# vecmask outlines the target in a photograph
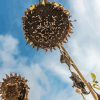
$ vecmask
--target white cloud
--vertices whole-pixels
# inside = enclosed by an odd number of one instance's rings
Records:
[[[75,31],[73,35],[68,44],[69,50],[72,56],[76,63],[79,67],[86,77],[88,81],[91,79],[89,74],[92,72],[96,73],[98,81],[100,81],[100,72],[99,74],[100,66],[100,52],[99,54],[100,46],[100,28],[100,15],[99,11],[100,7],[100,1],[98,0],[80,0],[70,0],[70,2],[72,13],[73,18],[74,18],[78,21],[74,24],[75,29],[73,30]],[[91,96],[87,96],[87,100],[93,100]]]
[[[51,93],[53,95],[53,90],[55,90],[55,88],[52,88],[52,84],[50,84],[50,80],[48,76],[47,76],[43,70],[43,69],[39,64],[35,64],[35,61],[34,63],[32,59],[29,64],[28,62],[30,58],[26,57],[20,55],[20,52],[18,46],[18,40],[13,37],[10,35],[0,35],[0,80],[1,82],[3,77],[4,79],[5,75],[5,74],[9,74],[11,72],[18,72],[16,73],[23,75],[21,76],[26,76],[24,77],[30,81],[28,82],[30,89],[29,100],[33,100],[33,97],[36,100],[41,100],[43,96],[46,96],[46,94]],[[46,69],[48,67],[50,71],[51,72],[55,73],[56,76],[62,80],[60,81],[64,81],[65,83],[65,79],[63,78],[67,78],[65,76],[66,72],[64,68],[60,68],[60,66],[57,66],[53,61],[52,63],[54,67],[55,65],[55,68],[51,67],[53,66],[48,66],[48,64],[44,64],[44,68],[47,65]],[[52,96],[52,100],[53,99],[56,97],[54,96]],[[57,94],[61,91],[59,90],[56,94]],[[48,97],[49,99],[49,96]]]
[[[42,69],[38,64],[30,63],[31,64],[27,63],[28,58],[26,57],[24,57],[20,56],[20,55],[18,47],[18,40],[13,37],[10,35],[0,35],[0,79],[2,82],[2,78],[6,77],[5,76],[5,74],[9,74],[11,72],[16,72],[22,75],[22,76],[26,76],[24,77],[29,80],[29,87],[31,88],[30,91],[30,100],[34,100],[31,98],[34,98],[36,100],[40,100],[41,98],[47,91],[44,91],[44,90],[40,84],[39,86],[37,79],[40,79],[43,84],[44,84],[47,89],[51,88],[49,87],[49,83],[47,78],[45,74],[43,73]],[[14,56],[18,56],[17,58]]]
[[[70,43],[69,41],[68,46],[72,52],[70,53],[74,56],[73,57],[78,65],[82,67],[80,68],[87,71],[88,74],[89,72],[90,71],[95,67],[96,72],[98,73],[98,69],[100,65],[99,60],[100,60],[100,56],[99,52],[100,48],[99,46],[100,42],[100,33],[99,35],[100,31],[100,27],[99,29],[100,23],[100,15],[99,11],[100,7],[100,1],[96,0],[91,0],[93,1],[87,0],[89,1],[81,0],[76,0],[74,1],[70,0],[71,9],[73,13],[72,12],[72,16],[78,21],[76,22],[74,27],[76,27],[74,31],[75,31],[74,34],[70,40]],[[100,76],[99,79],[100,81]],[[98,75],[99,77],[99,74]]]
[[[3,62],[1,63],[5,65],[2,66],[6,66],[7,65],[9,67],[15,64],[14,58],[13,54],[14,55],[18,54],[18,50],[16,46],[18,43],[19,42],[11,37],[12,36],[6,35],[7,36],[0,35],[0,62]]]

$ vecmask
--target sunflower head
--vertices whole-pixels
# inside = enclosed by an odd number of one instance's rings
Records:
[[[63,6],[57,3],[53,2],[48,2],[46,3],[41,3],[34,5],[30,6],[25,12],[25,16],[23,18],[22,16],[23,23],[23,27],[25,34],[24,33],[25,37],[25,38],[28,44],[32,45],[33,49],[35,46],[38,50],[38,48],[41,48],[45,50],[51,49],[50,50],[55,49],[55,47],[57,47],[67,41],[68,35],[69,37],[71,32],[72,34],[72,24],[70,18],[70,13],[67,9],[66,11]]]
[[[10,76],[6,75],[6,79],[5,80],[4,78],[2,83],[1,81],[0,92],[2,99],[7,100],[12,100],[10,99],[18,100],[18,98],[22,96],[23,95],[24,95],[22,92],[22,91],[25,87],[26,91],[28,90],[27,86],[28,87],[26,83],[28,81],[26,80],[19,75],[19,77],[16,73],[14,74],[11,73]]]

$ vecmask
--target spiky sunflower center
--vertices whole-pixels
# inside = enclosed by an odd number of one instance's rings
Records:
[[[8,84],[6,89],[6,93],[7,95],[5,96],[10,97],[11,95],[14,96],[18,94],[18,93],[16,84]]]
[[[5,100],[13,100],[11,99],[15,100],[19,100],[18,98],[24,98],[27,93],[28,93],[28,89],[29,89],[28,85],[26,84],[27,80],[26,81],[23,77],[19,76],[21,75],[17,76],[16,72],[15,74],[10,74],[10,76],[6,75],[6,79],[3,79],[3,81],[0,86],[0,91],[1,97]],[[23,99],[20,99],[21,100]]]
[[[69,34],[70,32],[71,34],[72,29],[72,25],[70,20],[69,19],[70,17],[69,12],[68,10],[64,10],[64,9],[60,4],[54,3],[48,3],[50,2],[46,3],[45,5],[41,4],[31,6],[25,13],[25,16],[23,18],[23,26],[25,33],[25,37],[28,43],[32,45],[34,47],[46,49],[51,49],[58,46],[59,43],[63,43],[67,38]]]

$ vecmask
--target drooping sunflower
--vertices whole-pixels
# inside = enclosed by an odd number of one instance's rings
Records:
[[[32,45],[33,49],[35,47],[37,47],[37,49],[41,48],[46,50],[50,49],[51,50],[56,48],[54,47],[57,47],[62,44],[66,42],[68,37],[72,32],[72,24],[70,18],[70,13],[67,9],[66,11],[62,5],[55,2],[47,2],[45,3],[41,2],[41,3],[34,5],[30,6],[25,12],[25,16],[23,18],[22,16],[23,23],[23,27],[25,34],[24,33],[25,37],[25,38],[28,44]]]

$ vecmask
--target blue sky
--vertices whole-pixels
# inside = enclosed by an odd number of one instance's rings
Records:
[[[16,72],[27,78],[29,82],[28,82],[30,89],[29,96],[29,100],[78,100],[82,100],[81,96],[75,93],[75,90],[70,86],[72,86],[72,82],[69,78],[70,74],[65,64],[60,64],[60,55],[59,50],[53,51],[52,53],[50,52],[46,53],[42,50],[37,51],[30,46],[26,45],[26,42],[23,35],[24,34],[22,28],[22,22],[21,18],[24,14],[24,12],[30,5],[38,3],[38,0],[0,0],[0,81],[2,81],[2,78],[5,77],[5,74],[9,74],[11,72]],[[100,1],[98,0],[87,0],[89,1],[83,0],[50,0],[48,1],[53,1],[61,3],[65,8],[71,10],[72,20],[76,19],[78,21],[74,23],[73,22],[74,26],[73,33],[67,44],[65,44],[66,49],[68,50],[71,56],[75,62],[79,67],[79,68],[87,79],[87,80],[91,81],[90,75],[88,75],[92,72],[96,73],[98,81],[100,81],[100,76],[99,72],[100,68],[100,52],[99,54],[100,48],[100,12],[99,14],[100,6]],[[93,100],[90,94],[87,98],[87,100]]]

